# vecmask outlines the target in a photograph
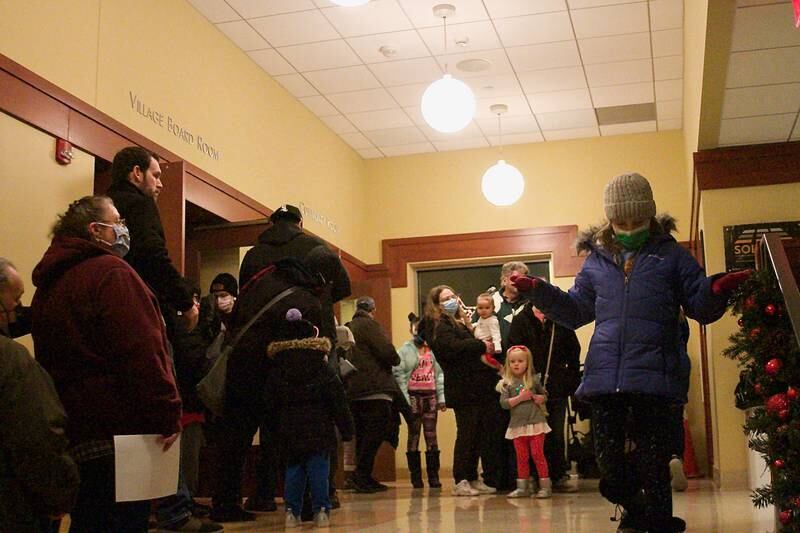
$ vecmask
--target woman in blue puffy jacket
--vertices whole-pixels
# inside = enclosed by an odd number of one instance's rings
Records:
[[[687,316],[703,324],[714,322],[724,314],[729,294],[749,275],[741,272],[707,277],[695,259],[670,234],[675,228],[674,219],[668,216],[655,217],[656,208],[649,182],[636,172],[617,176],[607,184],[604,194],[605,225],[590,229],[579,241],[577,250],[588,254],[572,288],[565,292],[537,278],[519,277],[512,281],[547,317],[564,326],[575,329],[594,321],[595,327],[586,358],[584,376],[575,396],[591,404],[596,457],[601,474],[600,490],[604,497],[624,508],[618,532],[680,532],[685,530],[685,521],[673,516],[669,464],[670,458],[671,404],[684,402],[689,384],[689,361],[681,344],[680,307],[684,309]],[[626,438],[634,442],[638,452],[632,460],[625,455]]]

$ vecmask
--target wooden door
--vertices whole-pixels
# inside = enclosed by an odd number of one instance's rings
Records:
[[[170,259],[177,270],[182,274],[184,273],[185,261],[184,245],[186,229],[185,220],[185,173],[183,160],[170,163],[161,163],[162,174],[161,179],[163,186],[157,202],[159,212],[165,235],[166,244]]]

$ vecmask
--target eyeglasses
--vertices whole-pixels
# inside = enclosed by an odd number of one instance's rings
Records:
[[[121,219],[117,222],[109,222],[97,221],[94,223],[101,225],[109,227],[112,227],[116,225],[120,225],[127,228],[126,222],[125,219]]]

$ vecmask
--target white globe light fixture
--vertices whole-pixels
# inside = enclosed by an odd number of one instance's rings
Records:
[[[484,197],[495,206],[510,206],[517,202],[523,194],[525,186],[524,177],[517,168],[509,164],[503,159],[499,159],[497,163],[486,170],[482,179],[481,186]],[[502,132],[500,124],[500,115],[507,111],[507,106],[503,104],[495,104],[489,109],[498,116],[498,127],[500,138],[500,151],[502,155]]]
[[[441,79],[434,82],[426,89],[422,97],[421,108],[423,117],[427,124],[437,131],[444,133],[453,133],[459,131],[468,125],[474,117],[476,104],[474,95],[471,89],[462,81],[452,77],[447,71],[447,65],[445,65],[445,74]],[[448,16],[452,16],[455,11],[455,6],[448,4],[440,4],[433,7],[434,15],[443,19],[444,27],[444,54],[447,50],[447,42],[446,21]]]
[[[370,0],[329,0],[334,4],[345,7],[354,7],[363,5],[367,4]]]

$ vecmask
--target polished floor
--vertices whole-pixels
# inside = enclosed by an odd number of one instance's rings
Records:
[[[493,532],[497,531],[555,533],[589,532],[593,533],[614,532],[617,525],[609,520],[614,508],[602,499],[596,489],[596,482],[582,481],[581,492],[573,494],[557,494],[550,500],[510,500],[503,496],[468,498],[452,497],[448,486],[441,491],[411,490],[406,483],[400,482],[386,493],[371,495],[341,493],[342,507],[331,515],[331,531],[387,533],[396,531],[425,532]],[[772,516],[768,511],[758,511],[753,508],[747,491],[716,491],[709,480],[691,480],[688,491],[674,495],[675,514],[687,520],[689,532],[751,533],[773,531]],[[283,512],[261,514],[255,523],[226,524],[226,531],[233,532],[283,531]],[[296,531],[315,529],[311,524],[306,524]]]

